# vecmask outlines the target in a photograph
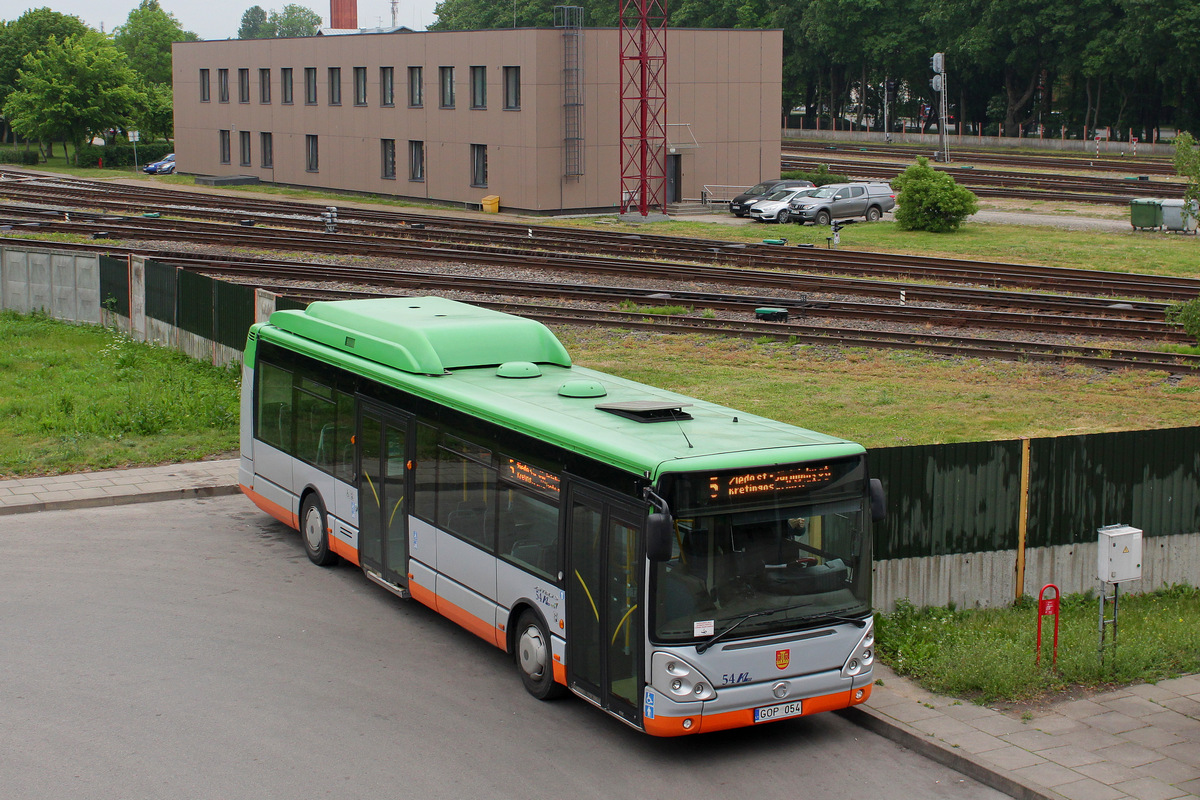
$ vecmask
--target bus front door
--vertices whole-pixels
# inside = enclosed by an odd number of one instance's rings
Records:
[[[409,419],[361,403],[358,430],[360,462],[358,473],[359,521],[359,558],[362,565],[379,573],[385,580],[398,586],[406,586],[407,534],[406,471]]]
[[[643,551],[641,543],[640,509],[624,499],[574,486],[570,490],[568,523],[569,529],[567,664],[568,685],[602,707],[640,727],[641,719],[644,626],[642,605]]]

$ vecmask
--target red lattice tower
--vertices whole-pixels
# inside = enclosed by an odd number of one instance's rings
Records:
[[[664,208],[666,177],[666,138],[665,129],[667,0],[622,0],[620,20],[621,120],[621,210],[624,214],[632,208],[645,217],[651,208]]]

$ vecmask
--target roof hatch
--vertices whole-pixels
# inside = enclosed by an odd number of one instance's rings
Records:
[[[693,405],[690,403],[656,400],[640,400],[597,404],[594,408],[643,423],[679,420],[690,420],[694,417],[681,409]]]

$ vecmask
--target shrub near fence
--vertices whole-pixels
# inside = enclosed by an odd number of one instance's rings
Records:
[[[28,166],[34,166],[40,163],[40,153],[35,149],[30,150],[14,148],[0,148],[0,164],[18,164]]]

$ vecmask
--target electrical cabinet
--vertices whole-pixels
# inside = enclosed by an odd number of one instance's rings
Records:
[[[1142,572],[1142,530],[1121,524],[1103,527],[1099,529],[1097,569],[1099,581],[1115,584],[1128,581],[1140,580]]]

